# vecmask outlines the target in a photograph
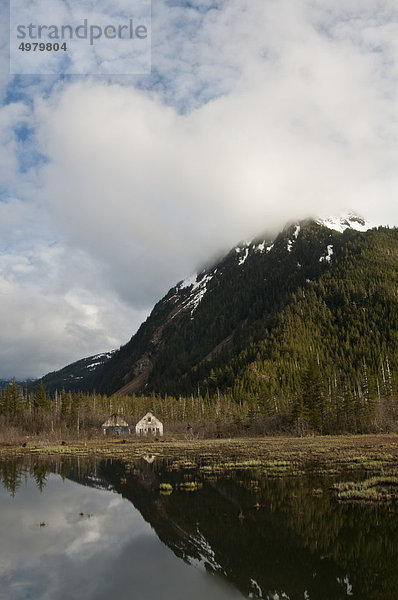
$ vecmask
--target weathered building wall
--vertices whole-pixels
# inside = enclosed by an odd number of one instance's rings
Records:
[[[136,435],[139,436],[153,435],[158,436],[163,436],[163,426],[162,422],[157,419],[153,414],[149,412],[137,423],[136,428]]]
[[[102,431],[104,435],[119,436],[125,436],[130,435],[132,427],[128,426],[102,426]]]

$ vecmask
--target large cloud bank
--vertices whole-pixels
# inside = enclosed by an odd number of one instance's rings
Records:
[[[209,258],[226,250],[238,240],[281,227],[288,220],[355,210],[377,223],[397,224],[397,16],[394,3],[315,1],[253,1],[248,4],[233,1],[209,8],[209,3],[197,2],[189,7],[153,3],[153,77],[134,80],[73,79],[55,82],[45,94],[39,83],[31,81],[30,101],[15,100],[0,107],[2,130],[2,176],[7,194],[0,206],[0,305],[2,341],[0,377],[38,375],[67,362],[126,342],[154,303],[168,288]]]

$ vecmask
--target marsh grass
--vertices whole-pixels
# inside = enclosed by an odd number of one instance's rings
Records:
[[[366,479],[360,482],[347,482],[337,483],[332,486],[331,490],[336,493],[336,496],[339,501],[360,502],[390,502],[398,500],[398,476],[393,475],[391,476],[382,475]]]
[[[360,472],[379,477],[387,474],[391,476],[398,476],[398,435],[394,434],[346,436],[325,436],[303,438],[285,437],[276,437],[186,440],[182,439],[146,440],[131,438],[124,443],[119,439],[95,439],[83,441],[52,442],[46,441],[28,440],[25,448],[20,442],[14,443],[8,442],[0,444],[0,458],[5,457],[46,456],[111,458],[122,460],[133,471],[135,462],[149,455],[168,461],[168,470],[183,471],[198,469],[200,473],[208,478],[226,476],[230,473],[249,470],[258,472],[258,477],[282,478],[287,477],[298,477],[309,474],[318,475],[337,475],[350,472]],[[340,489],[339,494],[350,490]],[[351,492],[359,491],[351,488]],[[365,489],[375,489],[371,486]]]
[[[173,488],[172,484],[168,483],[160,483],[159,486],[160,491],[163,492],[170,492],[170,494],[173,490]]]
[[[178,488],[185,491],[195,491],[199,489],[203,486],[202,482],[196,481],[185,481],[187,482],[182,482],[178,484]]]

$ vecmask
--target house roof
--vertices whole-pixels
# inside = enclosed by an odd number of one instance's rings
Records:
[[[117,414],[112,414],[102,425],[102,427],[124,427],[129,426],[127,422],[119,415]]]

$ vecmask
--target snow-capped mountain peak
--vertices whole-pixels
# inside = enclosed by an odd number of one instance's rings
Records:
[[[317,219],[316,222],[329,228],[338,231],[342,233],[348,228],[363,232],[377,226],[374,224],[367,221],[362,217],[356,214],[351,212],[347,212],[339,216],[331,216],[327,218],[323,219]]]

